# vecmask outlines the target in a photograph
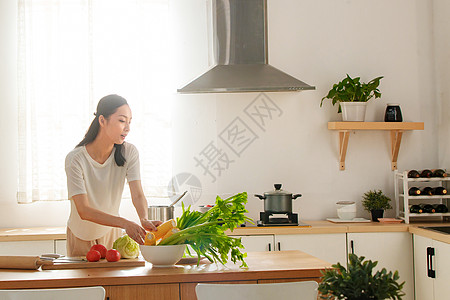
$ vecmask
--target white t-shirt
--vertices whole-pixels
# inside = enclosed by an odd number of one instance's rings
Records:
[[[97,239],[107,234],[112,227],[100,225],[90,221],[82,220],[79,215],[72,197],[79,194],[87,194],[89,205],[94,208],[118,217],[120,204],[126,178],[128,182],[136,180],[140,180],[139,154],[135,146],[129,143],[124,143],[122,148],[123,154],[126,160],[125,164],[121,167],[116,164],[114,159],[115,147],[107,160],[102,164],[95,161],[88,153],[85,146],[75,147],[66,157],[65,164],[65,168],[67,176],[68,197],[71,201],[71,213],[68,222],[68,226],[74,235],[83,240],[89,241]]]

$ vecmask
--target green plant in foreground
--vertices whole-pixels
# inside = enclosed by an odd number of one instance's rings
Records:
[[[379,98],[381,97],[381,93],[378,87],[383,76],[378,77],[372,80],[367,83],[360,83],[360,77],[352,78],[347,74],[346,78],[338,83],[333,85],[326,96],[322,98],[320,105],[321,108],[325,99],[331,99],[333,107],[336,103],[343,102],[365,102],[369,101],[372,97]],[[340,105],[338,112],[341,112]]]
[[[401,291],[405,282],[398,284],[399,277],[398,272],[389,272],[384,268],[373,275],[373,268],[377,265],[377,261],[373,262],[369,260],[364,261],[364,256],[359,257],[354,254],[349,254],[348,270],[339,263],[332,265],[333,269],[328,269],[322,272],[323,276],[318,288],[321,299],[330,299],[365,300],[374,299],[378,300],[391,299],[401,299],[405,294]]]
[[[381,190],[371,190],[367,192],[366,192],[363,197],[362,204],[365,210],[369,211],[369,212],[375,209],[392,209],[392,207],[390,203],[391,199],[385,195],[383,193]]]
[[[212,262],[218,262],[225,264],[228,260],[230,253],[230,258],[233,263],[240,261],[242,267],[248,267],[244,260],[246,253],[243,253],[239,250],[244,248],[240,238],[234,238],[226,235],[225,231],[228,230],[232,231],[246,221],[253,223],[253,220],[244,215],[248,212],[245,208],[247,201],[247,193],[243,192],[223,200],[217,195],[215,205],[210,210],[204,213],[190,210],[190,206],[186,209],[182,204],[183,213],[177,220],[177,227],[180,231],[161,241],[158,245],[166,245],[187,244],[198,254],[198,263],[202,255]]]

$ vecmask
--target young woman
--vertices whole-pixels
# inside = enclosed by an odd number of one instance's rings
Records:
[[[110,250],[114,241],[122,235],[122,228],[133,239],[141,245],[144,241],[146,230],[154,231],[161,222],[148,220],[148,205],[141,185],[139,160],[138,151],[134,145],[124,142],[126,137],[130,130],[130,124],[132,116],[130,108],[123,97],[116,95],[109,95],[104,97],[99,101],[94,118],[83,140],[66,156],[65,167],[67,176],[68,196],[71,201],[71,212],[67,227],[67,256],[85,256],[93,244],[102,244]],[[140,219],[140,225],[124,218],[120,217],[118,213],[125,182],[125,178],[129,184],[133,204]]]

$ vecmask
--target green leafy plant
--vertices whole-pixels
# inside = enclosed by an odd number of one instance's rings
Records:
[[[366,102],[372,98],[372,97],[379,98],[381,97],[381,93],[378,88],[380,81],[383,77],[383,76],[375,78],[367,83],[360,82],[360,77],[352,78],[347,74],[346,78],[341,81],[333,86],[325,97],[322,98],[320,105],[322,107],[324,99],[331,99],[333,107],[336,103],[343,102]],[[338,112],[341,111],[339,106]]]
[[[333,269],[327,269],[322,272],[322,281],[319,285],[318,290],[319,290],[321,299],[330,299],[363,300],[375,299],[379,300],[388,299],[401,299],[405,295],[402,291],[403,286],[406,282],[398,283],[399,277],[398,271],[393,272],[389,272],[384,268],[373,275],[373,269],[378,263],[377,261],[373,262],[369,260],[364,261],[364,256],[359,257],[354,254],[349,254],[349,260],[347,269],[339,263],[332,265]]]
[[[392,209],[392,207],[390,203],[391,199],[385,195],[383,193],[381,190],[371,190],[367,192],[363,195],[363,197],[362,204],[365,210],[369,211],[369,212],[376,209]]]
[[[210,210],[204,213],[190,210],[190,206],[186,209],[182,204],[183,213],[177,220],[177,228],[181,230],[161,241],[158,245],[165,245],[188,244],[197,254],[199,262],[202,255],[212,262],[218,262],[225,264],[228,260],[228,254],[233,263],[240,261],[242,267],[248,267],[244,260],[246,253],[243,253],[239,250],[244,248],[240,238],[234,238],[225,234],[226,229],[232,231],[243,223],[247,221],[253,224],[253,220],[244,215],[248,212],[245,208],[247,201],[247,193],[243,192],[223,200],[217,195],[215,205]]]

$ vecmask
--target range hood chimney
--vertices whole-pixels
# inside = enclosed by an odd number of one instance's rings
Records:
[[[312,90],[316,88],[291,76],[268,64],[267,47],[267,0],[212,0],[213,22],[213,45],[215,66],[182,88],[178,89],[178,93],[219,93],[242,92],[276,92],[289,91]]]

